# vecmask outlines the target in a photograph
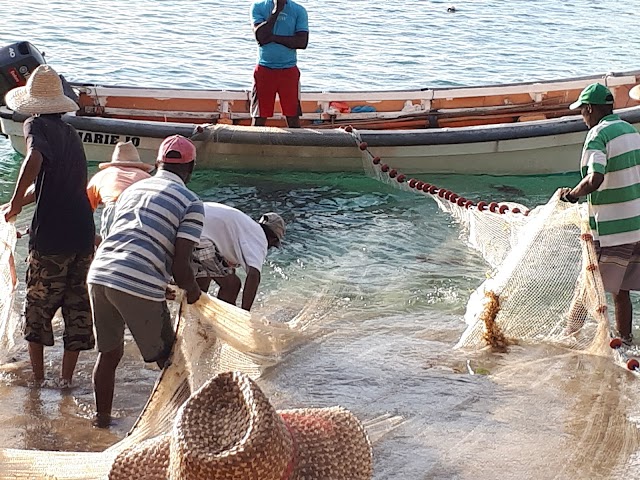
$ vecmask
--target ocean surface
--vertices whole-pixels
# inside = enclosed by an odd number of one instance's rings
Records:
[[[403,417],[403,422],[374,445],[374,479],[579,479],[640,478],[639,379],[607,359],[574,354],[547,345],[519,346],[504,354],[453,350],[464,328],[463,317],[469,294],[485,279],[489,266],[462,241],[459,227],[430,200],[392,189],[367,176],[363,174],[312,174],[197,171],[190,187],[204,199],[233,205],[256,218],[265,211],[280,211],[289,225],[284,248],[269,255],[254,310],[270,318],[284,321],[308,306],[327,330],[293,352],[258,381],[278,408],[344,405],[365,421],[386,414]],[[407,89],[541,80],[640,69],[637,1],[439,1],[299,0],[309,10],[310,48],[299,53],[303,90]],[[0,46],[26,39],[45,52],[50,65],[73,81],[131,85],[249,89],[256,55],[247,0],[138,1],[108,0],[79,2],[30,0],[20,3],[1,0]],[[75,451],[101,451],[124,436],[143,407],[158,371],[143,364],[131,341],[117,376],[115,404],[117,423],[109,432],[90,427],[93,404],[90,375],[96,353],[81,354],[74,389],[32,388],[27,354],[22,349],[11,364],[0,367],[0,443],[3,447]],[[531,207],[545,202],[558,187],[575,185],[578,176],[504,177],[443,175],[427,179],[470,198],[518,202]],[[22,160],[0,136],[0,204],[9,200]],[[48,378],[56,378],[61,355],[59,344],[46,350]],[[18,241],[19,275],[24,276],[25,240]],[[28,210],[18,220],[20,227],[29,224]],[[453,2],[458,12],[446,13]]]

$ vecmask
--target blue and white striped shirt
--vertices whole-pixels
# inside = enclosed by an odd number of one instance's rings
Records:
[[[162,302],[165,298],[165,290],[170,279],[176,238],[183,238],[198,243],[201,235],[204,219],[204,211],[202,201],[185,186],[179,176],[161,169],[153,177],[137,182],[125,190],[117,200],[113,221],[107,237],[98,248],[87,278],[87,283],[103,285],[138,297]]]

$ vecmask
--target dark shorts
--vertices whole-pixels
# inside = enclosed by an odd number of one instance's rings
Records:
[[[599,267],[605,291],[616,294],[622,290],[629,290],[640,291],[640,242],[631,244],[604,247],[600,247],[599,242],[595,241],[595,247],[598,258]]]
[[[281,110],[283,115],[289,117],[301,116],[300,97],[300,72],[298,68],[294,67],[282,69],[273,69],[259,65],[257,65],[254,71],[254,81],[251,99],[251,116],[254,118],[268,118],[273,116],[276,94],[277,93],[279,97]]]
[[[224,277],[233,274],[234,270],[222,256],[214,243],[207,243],[195,248],[193,254],[193,264],[194,274],[196,278],[215,278]]]
[[[146,363],[153,362],[167,358],[171,351],[175,337],[166,301],[156,301],[140,298],[112,288],[97,284],[89,284],[89,290],[93,311],[98,350],[102,352],[109,352],[123,346],[125,325],[128,327]]]
[[[95,344],[90,303],[86,282],[87,274],[94,254],[76,255],[43,255],[32,249],[29,255],[26,276],[26,292],[24,312],[24,334],[27,341],[49,346],[54,345],[52,320],[57,310],[61,308],[65,326],[63,337],[65,350],[73,351],[90,350]]]

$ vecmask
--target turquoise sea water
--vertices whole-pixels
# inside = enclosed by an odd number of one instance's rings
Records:
[[[286,319],[310,303],[331,333],[305,344],[260,381],[279,408],[342,404],[365,420],[387,413],[404,417],[405,423],[374,446],[376,479],[613,478],[620,474],[640,479],[634,454],[640,442],[634,420],[637,413],[631,401],[638,393],[637,380],[604,358],[568,357],[549,347],[519,347],[505,355],[451,350],[464,328],[462,317],[469,295],[484,279],[488,266],[460,240],[458,227],[429,200],[391,189],[362,174],[253,173],[197,171],[191,186],[203,199],[233,204],[255,217],[268,210],[281,212],[289,224],[285,248],[269,255],[255,309],[269,317]],[[430,1],[300,0],[310,13],[310,47],[299,55],[304,90],[396,89],[525,81],[629,70],[639,67],[636,2],[543,1]],[[198,1],[104,0],[97,2],[28,1],[21,4],[0,0],[3,24],[0,45],[26,39],[47,53],[48,61],[69,80],[134,85],[249,89],[256,51],[248,19],[249,2]],[[3,447],[66,450],[101,450],[125,434],[143,405],[157,372],[143,367],[131,345],[119,373],[115,406],[120,423],[110,432],[97,432],[87,425],[92,406],[90,376],[94,355],[86,353],[79,364],[77,386],[69,395],[53,389],[29,389],[26,355],[18,356],[15,368],[0,377],[0,437]],[[576,175],[542,177],[439,176],[428,180],[475,199],[510,200],[533,206],[542,203],[559,187],[576,184]],[[0,137],[0,203],[9,199],[21,160]],[[52,377],[60,359],[56,349],[49,353]],[[490,375],[468,375],[467,360]],[[18,258],[24,258],[26,245],[20,241]],[[452,2],[459,9],[454,15],[445,11]],[[28,224],[26,213],[18,222]]]

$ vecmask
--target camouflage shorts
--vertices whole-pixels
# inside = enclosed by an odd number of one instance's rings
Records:
[[[90,304],[86,281],[87,274],[94,254],[76,255],[45,255],[33,250],[29,253],[26,280],[27,285],[24,310],[24,334],[27,341],[49,346],[54,344],[52,320],[57,310],[61,308],[65,326],[63,337],[65,350],[74,351],[88,350],[93,348],[95,344]]]

